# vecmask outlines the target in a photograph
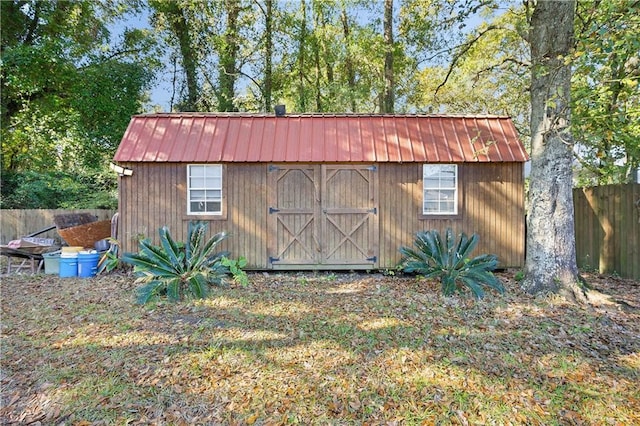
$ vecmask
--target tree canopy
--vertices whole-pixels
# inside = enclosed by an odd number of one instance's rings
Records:
[[[26,172],[88,174],[105,170],[132,114],[152,110],[149,94],[155,83],[164,80],[171,99],[168,108],[177,111],[271,111],[275,104],[285,104],[292,112],[423,113],[486,113],[511,115],[525,142],[529,144],[531,52],[528,27],[535,2],[484,0],[225,0],[205,2],[198,0],[110,0],[106,2],[13,0],[0,2],[2,23],[1,60],[1,126],[3,175]],[[574,185],[628,182],[640,164],[640,114],[638,82],[640,75],[640,1],[613,0],[576,3],[574,26],[575,41],[567,58],[572,68],[571,97],[574,167]],[[6,208],[7,194],[3,187],[3,204]],[[138,18],[137,28],[126,25]]]
[[[68,1],[49,2],[16,0],[0,2],[2,21],[1,58],[2,64],[1,118],[2,160],[3,181],[21,182],[28,186],[29,179],[25,173],[62,174],[77,181],[106,169],[132,114],[141,112],[146,94],[153,79],[154,62],[149,55],[154,41],[140,29],[125,30],[120,41],[112,43],[109,27],[117,18],[111,8],[118,5],[126,9],[127,3],[72,2]],[[25,207],[25,203],[9,193],[13,185],[3,185],[3,207]],[[105,175],[112,192],[115,184],[115,176]],[[47,205],[58,198],[52,193]],[[114,196],[109,204],[114,207]],[[23,175],[23,179],[12,175]]]

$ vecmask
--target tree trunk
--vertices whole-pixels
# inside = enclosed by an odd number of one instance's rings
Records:
[[[265,20],[265,60],[264,83],[263,91],[265,112],[270,112],[272,107],[272,67],[273,45],[272,32],[273,10],[273,0],[266,0],[265,5],[266,5]]]
[[[385,0],[384,9],[384,42],[385,48],[384,71],[384,84],[383,107],[383,113],[393,113],[394,111],[395,98],[394,91],[394,81],[393,58],[394,50],[393,27],[393,0]]]
[[[305,84],[305,47],[307,40],[306,4],[305,0],[301,0],[300,8],[301,12],[301,20],[299,37],[298,56],[298,103],[297,107],[299,112],[306,112],[307,108]]]
[[[298,99],[296,105],[296,109],[300,112],[307,112],[307,102],[304,72],[305,74],[305,48],[307,41],[307,6],[305,0],[300,0],[300,12],[301,16],[300,25],[300,32],[298,36],[298,80]]]
[[[322,37],[324,33],[323,18],[321,15],[322,12],[315,0],[313,4],[314,18],[314,31],[312,39],[312,44],[311,46],[313,50],[314,60],[315,82],[314,86],[315,98],[315,112],[323,112],[322,97],[322,65],[320,51],[320,37]]]
[[[183,66],[185,72],[187,87],[187,97],[181,108],[184,111],[197,111],[197,102],[199,95],[199,89],[197,81],[197,61],[196,54],[192,46],[189,27],[182,6],[177,2],[167,2],[162,9],[168,16],[168,20],[175,35],[178,40]]]
[[[345,68],[347,76],[348,91],[349,103],[351,107],[351,112],[356,113],[356,108],[355,94],[356,88],[355,79],[355,75],[350,44],[351,43],[349,23],[345,6],[343,5],[341,13],[341,17],[345,42]]]
[[[224,45],[220,54],[219,81],[218,110],[225,112],[237,111],[234,103],[235,95],[235,84],[237,77],[237,56],[239,47],[238,44],[238,19],[240,11],[240,5],[238,0],[225,0],[225,7],[227,15],[224,37]]]
[[[579,285],[576,257],[572,187],[572,163],[573,141],[570,128],[570,89],[571,71],[568,59],[573,47],[573,26],[576,3],[572,0],[560,1],[539,0],[531,17],[530,38],[532,61],[531,105],[531,168],[529,198],[530,209],[527,220],[527,245],[526,276],[522,286],[528,293],[559,293],[575,301],[586,301],[585,296]]]

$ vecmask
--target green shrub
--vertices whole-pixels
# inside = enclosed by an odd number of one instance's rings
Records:
[[[70,173],[64,172],[40,172],[32,171],[14,172],[2,171],[1,204],[2,209],[117,209],[117,179],[114,173],[100,172]]]
[[[222,257],[222,264],[228,268],[230,273],[233,277],[235,281],[245,287],[249,285],[249,280],[247,275],[243,268],[245,268],[248,262],[247,262],[246,258],[242,257],[235,259],[231,259],[227,257]]]
[[[190,222],[188,236],[188,243],[184,244],[174,241],[166,226],[159,229],[160,246],[152,245],[149,239],[144,239],[139,242],[140,249],[139,253],[124,253],[122,261],[134,266],[134,274],[138,277],[138,281],[146,284],[138,290],[138,302],[143,304],[164,295],[173,301],[179,301],[186,297],[204,299],[208,294],[209,286],[223,284],[225,276],[229,273],[229,268],[221,262],[228,252],[216,252],[218,244],[226,238],[226,233],[218,233],[205,241],[207,224],[203,222]]]
[[[97,274],[107,274],[121,267],[121,262],[119,258],[120,244],[118,240],[109,237],[110,246],[108,251],[103,254],[99,261],[98,265]]]
[[[452,230],[448,227],[443,240],[437,230],[418,232],[414,244],[415,248],[403,247],[399,248],[403,258],[401,265],[405,272],[421,274],[426,278],[439,278],[442,286],[442,293],[447,296],[451,295],[456,291],[462,291],[465,287],[471,290],[474,296],[479,299],[484,296],[483,287],[490,287],[503,294],[504,288],[498,278],[494,276],[492,272],[497,266],[497,256],[490,254],[484,254],[470,259],[469,255],[477,245],[479,238],[477,234],[473,234],[470,238],[463,232],[455,241]]]

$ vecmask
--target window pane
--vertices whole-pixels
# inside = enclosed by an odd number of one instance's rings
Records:
[[[205,166],[203,165],[193,165],[189,166],[189,173],[191,177],[204,177],[205,175]]]
[[[455,177],[453,176],[443,176],[440,181],[440,187],[443,188],[455,188]]]
[[[193,175],[190,179],[190,187],[195,188],[205,188],[205,178],[201,177],[193,177]]]
[[[207,177],[206,180],[206,187],[209,188],[221,188],[222,184],[222,178],[220,177]]]
[[[455,213],[455,209],[453,200],[445,200],[440,203],[440,211],[444,213]]]
[[[191,196],[191,200],[196,201],[202,201],[206,199],[206,191],[204,190],[191,190],[190,192]]]
[[[204,203],[202,202],[196,202],[192,201],[190,204],[190,211],[193,212],[204,212]]]
[[[442,190],[440,191],[439,192],[441,201],[442,200],[453,200],[454,198],[455,191],[453,190]]]
[[[209,212],[215,213],[216,212],[220,212],[221,210],[221,202],[219,201],[211,201],[206,203],[206,211]]]
[[[425,191],[424,192],[424,201],[437,201],[439,198],[438,193],[437,191],[427,190]]]
[[[424,184],[425,188],[438,188],[439,186],[439,178],[437,177],[426,177],[424,180]]]
[[[424,203],[424,211],[427,212],[438,212],[439,210],[439,203],[436,201],[429,201]]]
[[[222,177],[222,166],[216,166],[208,166],[207,169],[207,176],[212,177]]]

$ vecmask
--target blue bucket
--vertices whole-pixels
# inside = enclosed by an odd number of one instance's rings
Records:
[[[86,253],[80,252],[77,259],[78,265],[78,276],[84,278],[94,277],[97,273],[97,268],[100,257],[100,253]]]
[[[78,274],[78,261],[77,257],[69,257],[61,256],[59,260],[59,277],[63,278],[68,277],[76,277]]]

